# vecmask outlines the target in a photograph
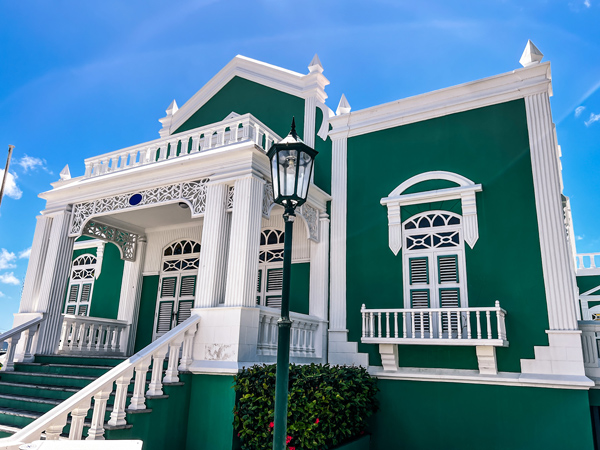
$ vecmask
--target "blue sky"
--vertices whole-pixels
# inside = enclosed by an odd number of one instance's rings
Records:
[[[294,2],[283,0],[206,1],[106,0],[99,2],[30,0],[26,2],[0,1],[2,24],[0,35],[0,162],[4,165],[8,144],[15,144],[10,189],[0,208],[0,330],[10,328],[13,313],[17,311],[37,215],[45,206],[37,194],[48,189],[66,163],[74,176],[84,174],[83,158],[157,138],[160,118],[173,98],[182,105],[237,53],[304,73],[314,53],[318,53],[330,82],[328,104],[334,111],[343,92],[354,110],[516,69],[527,39],[531,39],[552,63],[554,95],[551,104],[561,146],[565,194],[571,197],[578,252],[600,251],[599,201],[600,161],[600,0],[547,1],[489,0],[482,2],[464,1],[330,0]]]

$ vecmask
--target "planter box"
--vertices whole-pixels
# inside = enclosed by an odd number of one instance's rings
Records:
[[[342,446],[335,447],[334,450],[369,450],[370,442],[370,434],[366,434],[360,437],[359,438],[341,445]]]

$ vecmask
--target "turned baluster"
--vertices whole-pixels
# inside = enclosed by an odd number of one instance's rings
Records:
[[[178,369],[180,371],[187,371],[192,361],[192,356],[193,342],[197,327],[197,325],[195,325],[186,330],[184,337],[182,353],[180,363]]]
[[[116,388],[114,404],[108,424],[112,426],[119,426],[124,425],[127,423],[125,419],[126,414],[125,407],[127,396],[127,390],[132,378],[134,369],[132,368],[128,370],[120,377],[116,381]]]
[[[135,378],[133,394],[130,402],[129,409],[132,410],[141,410],[146,409],[145,401],[145,397],[146,377],[150,363],[150,358],[139,363],[135,367]]]
[[[65,425],[67,421],[67,413],[59,417],[48,426],[45,431],[46,440],[50,441],[59,439]]]
[[[174,340],[169,344],[169,355],[167,369],[164,376],[163,383],[173,383],[179,381],[178,374],[178,361],[179,353],[181,346],[183,342],[183,337],[178,339]]]
[[[153,356],[152,371],[151,380],[146,396],[154,396],[163,395],[162,386],[162,379],[163,365],[168,349],[168,345],[165,345],[156,351]]]
[[[0,369],[0,371],[6,371],[4,372],[14,371],[14,357],[16,348],[20,339],[21,334],[19,333],[11,337],[6,340],[8,347],[5,356],[5,360],[4,364]]]
[[[86,440],[104,440],[104,424],[107,402],[112,391],[112,387],[113,383],[110,384],[94,395],[94,400],[93,413],[91,423]]]
[[[76,406],[74,410],[71,411],[71,419],[69,435],[69,440],[81,440],[83,435],[83,430],[85,418],[90,408],[91,400],[88,398]]]
[[[192,137],[192,147],[190,153],[196,153],[199,151],[199,147],[200,135],[196,135]]]

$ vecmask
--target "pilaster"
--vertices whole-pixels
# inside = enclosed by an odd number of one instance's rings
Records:
[[[198,282],[196,289],[196,297],[195,308],[202,308],[213,307],[225,301],[225,290],[227,259],[227,253],[229,234],[229,219],[227,213],[228,187],[225,183],[216,183],[207,185],[206,206],[203,223]]]
[[[320,238],[319,242],[310,241],[310,261],[309,304],[309,315],[318,317],[327,320],[328,316],[329,270],[329,228],[330,222],[327,214],[322,213],[319,218],[320,234]]]
[[[316,112],[316,97],[309,97],[305,99],[304,118],[304,125],[303,140],[305,144],[314,149],[315,143]]]
[[[41,324],[37,346],[36,353],[48,354],[54,351],[60,332],[62,318],[61,313],[71,263],[74,238],[68,237],[71,214],[70,209],[50,214],[52,223],[40,285],[38,299],[33,306],[34,312],[44,313],[45,319]]]
[[[258,262],[264,181],[253,176],[249,176],[235,180],[235,198],[232,215],[229,251],[227,267],[227,277],[225,299],[225,306],[243,306],[254,307],[256,302],[255,297],[258,268]]]
[[[138,240],[137,257],[135,261],[125,261],[124,266],[119,303],[118,320],[125,320],[130,326],[126,337],[124,336],[126,342],[122,342],[122,348],[126,348],[126,354],[129,355],[133,354],[138,321],[143,278],[142,274],[144,263],[147,244],[146,238],[143,237]]]

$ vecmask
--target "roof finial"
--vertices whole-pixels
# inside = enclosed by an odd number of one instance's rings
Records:
[[[68,163],[62,170],[60,173],[60,180],[67,180],[71,179],[70,169],[69,168]]]
[[[341,115],[350,113],[351,109],[351,107],[344,94],[342,94],[341,98],[336,111],[336,115]]]
[[[324,69],[319,58],[316,52],[308,67],[310,73],[317,72],[322,73]]]
[[[527,67],[536,64],[540,63],[544,55],[541,52],[532,42],[531,40],[528,40],[527,44],[519,61],[519,62],[523,67]]]
[[[177,100],[173,100],[165,112],[166,112],[168,116],[174,115],[178,110],[179,109],[177,104],[176,101]]]

